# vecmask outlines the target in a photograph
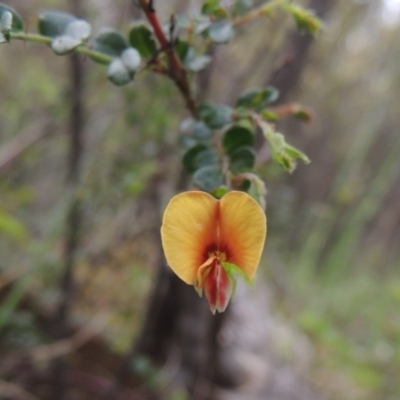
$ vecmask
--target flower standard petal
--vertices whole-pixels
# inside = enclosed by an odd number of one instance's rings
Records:
[[[228,262],[236,265],[241,268],[250,280],[254,278],[261,256],[263,249],[267,231],[266,217],[264,212],[257,202],[244,192],[232,191],[221,198],[220,202],[219,225],[221,246],[227,250]]]
[[[179,278],[189,284],[194,284],[198,269],[208,259],[207,249],[216,242],[217,228],[218,202],[214,197],[204,192],[196,191],[192,191],[179,194],[172,198],[165,211],[161,231],[162,242],[167,261],[173,271],[177,274]]]

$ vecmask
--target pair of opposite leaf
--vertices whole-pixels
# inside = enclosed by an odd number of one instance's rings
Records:
[[[204,290],[212,312],[223,312],[226,308],[232,295],[234,295],[236,286],[236,275],[243,277],[247,283],[252,284],[263,250],[267,229],[265,213],[256,201],[244,192],[233,191],[226,194],[219,200],[204,192],[196,191],[192,191],[179,194],[172,198],[165,211],[161,231],[162,242],[168,264],[178,277],[188,284],[193,285],[201,296]]]

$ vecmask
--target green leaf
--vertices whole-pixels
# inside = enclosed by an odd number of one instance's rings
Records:
[[[153,36],[153,32],[144,22],[140,21],[132,26],[129,32],[129,42],[131,46],[137,49],[141,56],[145,58],[152,57],[157,51],[157,46]]]
[[[193,47],[186,41],[180,41],[175,45],[175,50],[182,62],[189,71],[198,72],[204,69],[211,61],[211,57],[207,55],[198,55]]]
[[[294,117],[299,120],[307,123],[312,122],[313,118],[313,113],[309,110],[305,108],[299,108],[293,115]]]
[[[227,20],[219,21],[211,24],[207,31],[207,35],[214,43],[223,44],[227,43],[235,37],[235,32],[231,22]]]
[[[51,47],[54,52],[58,55],[65,55],[71,52],[72,51],[81,44],[81,41],[70,36],[66,35],[62,35],[54,38],[51,43]]]
[[[182,63],[185,63],[186,58],[189,50],[191,47],[188,41],[183,40],[179,40],[177,44],[175,46],[175,50],[180,59]]]
[[[195,35],[199,35],[204,33],[210,26],[212,22],[210,17],[206,15],[198,14],[200,15],[195,15],[193,19],[193,23],[195,24],[194,33]]]
[[[141,61],[141,57],[138,51],[134,48],[131,47],[126,49],[122,52],[121,57],[120,57],[123,63],[130,73],[135,73],[138,69],[140,65]]]
[[[54,38],[51,44],[51,47],[56,54],[61,55],[67,54],[69,53],[89,38],[91,30],[90,26],[86,21],[79,19],[72,15],[67,13],[55,11],[46,11],[39,15],[39,31],[42,35]]]
[[[180,136],[179,135],[181,147],[185,149],[189,149],[193,147],[202,142],[201,140],[196,140],[198,139],[193,137],[193,129],[196,121],[194,119],[190,118],[186,118],[181,121],[181,123],[179,128]]]
[[[222,172],[220,168],[216,166],[207,166],[199,169],[194,173],[193,177],[193,181],[196,186],[205,191],[210,193],[217,188],[223,185],[223,177]]]
[[[249,190],[251,186],[251,181],[247,179],[244,179],[241,184],[238,188],[240,191],[244,191],[244,192],[248,193]],[[237,176],[241,176],[244,174],[241,174]]]
[[[113,57],[120,57],[124,50],[126,50],[129,46],[129,45],[126,39],[122,34],[115,30],[107,29],[100,33],[96,36],[92,46],[93,50],[107,55]],[[101,59],[96,59],[96,57],[91,57],[96,61],[103,62]]]
[[[202,14],[209,15],[214,17],[218,19],[221,18],[226,18],[228,15],[227,11],[221,4],[220,0],[207,0],[203,5],[203,6],[201,10]]]
[[[229,190],[226,186],[223,185],[211,191],[211,193],[215,198],[220,199],[226,194],[230,191]]]
[[[289,172],[293,172],[296,167],[296,162],[292,157],[288,157],[286,153],[286,142],[284,136],[280,133],[274,132],[274,134],[269,136],[269,141],[271,148],[273,157],[276,162],[285,170]]]
[[[261,112],[261,116],[266,120],[270,122],[275,122],[279,120],[280,118],[278,114],[276,112],[266,109]]]
[[[254,142],[254,135],[250,129],[238,125],[232,127],[226,131],[223,137],[222,142],[225,152],[229,154],[238,148],[244,146],[253,146]]]
[[[89,23],[87,21],[79,19],[76,19],[67,25],[66,29],[65,34],[83,42],[89,38],[91,31],[91,27]]]
[[[249,174],[248,178],[250,182],[250,186],[247,191],[249,195],[255,199],[260,205],[263,209],[264,210],[266,210],[266,199],[267,189],[266,189],[264,181],[257,175],[253,173],[254,174]]]
[[[236,0],[233,9],[233,14],[236,16],[241,16],[248,13],[253,7],[254,5],[254,1],[252,0]]]
[[[198,110],[199,115],[202,120],[206,123],[206,125],[213,129],[219,129],[231,123],[233,119],[233,112],[232,108],[226,105],[222,105],[204,104]]]
[[[265,137],[268,141],[271,147],[272,155],[275,161],[285,170],[289,172],[293,172],[297,165],[297,160],[300,160],[307,164],[310,163],[310,159],[302,152],[294,147],[286,143],[285,137],[280,133],[273,130],[270,124],[263,122],[260,125]]]
[[[293,4],[289,4],[284,7],[293,17],[297,25],[297,28],[301,31],[307,32],[314,36],[320,32],[322,28],[322,21],[310,10],[306,9],[299,5]]]
[[[202,152],[206,151],[209,148],[205,145],[199,144],[191,148],[184,154],[182,162],[187,172],[192,173],[198,169],[197,164],[196,157]]]
[[[302,121],[307,122],[312,122],[313,118],[313,114],[311,110],[307,108],[300,104],[294,103],[289,103],[275,109],[265,109],[260,112],[261,117],[268,121],[274,122],[284,117],[291,116]]]
[[[108,65],[107,75],[110,81],[116,85],[121,86],[126,84],[132,81],[134,74],[130,72],[123,62],[121,58],[116,58]]]
[[[8,42],[10,39],[10,34],[12,27],[13,14],[9,11],[5,11],[0,14],[0,43]]]
[[[195,161],[197,164],[197,168],[199,168],[207,166],[213,166],[218,165],[219,160],[218,153],[213,149],[210,148],[200,153],[196,156]]]
[[[214,134],[214,131],[207,126],[204,122],[205,121],[195,121],[192,128],[192,133],[193,137],[200,141],[209,141],[213,138]]]
[[[39,22],[38,29],[41,34],[45,36],[51,37],[55,37],[60,36],[65,34],[68,25],[78,19],[76,17],[68,13],[57,11],[44,11],[39,16]]]
[[[254,283],[255,282],[250,279],[249,279],[245,272],[238,266],[234,264],[226,262],[223,262],[222,264],[225,270],[228,274],[233,274],[239,276],[244,279],[245,282],[251,287],[253,287]]]
[[[231,168],[232,172],[236,174],[240,172],[248,170],[253,168],[256,160],[256,153],[253,147],[247,146],[244,146],[237,148],[232,152],[231,152],[229,156]]]
[[[252,109],[258,111],[262,110],[277,99],[279,95],[279,91],[273,87],[269,86],[268,87],[261,89],[250,90],[245,92],[241,94],[237,101],[237,107],[243,107],[248,109]]]
[[[214,135],[214,131],[207,126],[204,122],[188,118],[182,121],[180,127],[181,137],[180,135],[181,142],[184,148],[188,149],[200,144],[207,146],[210,146]]]
[[[188,68],[187,69],[193,72],[199,72],[207,67],[207,66],[211,61],[211,57],[207,55],[200,56],[196,56],[195,54],[192,56],[188,57],[184,65]]]
[[[264,181],[256,174],[252,172],[244,172],[232,177],[232,181],[236,181],[238,183],[235,185],[241,188],[239,189],[246,192],[257,201],[264,210],[266,209],[266,201],[265,199],[267,192]]]
[[[176,32],[179,32],[179,30],[186,30],[191,28],[192,26],[192,18],[190,18],[187,16],[178,14],[178,15],[175,16],[175,28]]]
[[[308,156],[307,155],[296,148],[288,144],[286,144],[285,149],[286,153],[291,157],[295,159],[298,159],[302,161],[306,164],[310,163],[311,162]]]
[[[200,144],[193,147],[186,152],[183,158],[183,164],[188,173],[193,173],[198,169],[202,167],[214,165],[218,164],[218,153],[214,150],[204,145]]]
[[[181,136],[180,139],[180,144],[183,149],[189,149],[199,144],[199,142],[193,138],[188,136]]]
[[[5,42],[9,40],[9,32],[22,32],[24,29],[24,24],[20,15],[11,7],[3,3],[0,3],[0,43]]]

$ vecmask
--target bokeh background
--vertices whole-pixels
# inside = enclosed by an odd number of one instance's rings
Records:
[[[300,103],[313,110],[313,122],[305,124],[287,119],[278,128],[313,160],[309,166],[300,165],[291,176],[272,163],[260,164],[259,171],[267,186],[269,236],[255,292],[268,292],[268,309],[259,308],[259,312],[271,314],[285,336],[274,350],[282,365],[292,368],[318,393],[317,398],[360,400],[399,399],[400,339],[400,0],[322,0],[311,3],[324,18],[324,29],[316,40],[295,32],[294,22],[284,15],[246,25],[231,45],[216,48],[205,97],[214,101],[231,103],[244,89],[272,83],[282,90],[282,101]],[[113,354],[123,354],[140,330],[158,263],[160,214],[179,183],[181,157],[179,124],[187,114],[174,86],[159,76],[144,74],[126,88],[113,87],[105,78],[105,68],[84,60],[84,137],[79,194],[82,210],[75,272],[76,284],[71,319],[82,326],[101,319],[99,331]],[[0,46],[0,353],[0,375],[17,379],[20,374],[8,375],[11,362],[25,349],[38,349],[49,341],[37,324],[37,314],[51,313],[59,297],[59,283],[64,266],[65,217],[73,194],[66,182],[68,167],[69,66],[66,57],[56,57],[47,47],[32,43],[15,42]],[[95,30],[105,25],[126,30],[139,13],[128,0],[82,0],[86,17]],[[36,16],[41,9],[71,9],[67,0],[10,0],[6,3],[18,10],[30,31],[36,30]],[[171,12],[185,12],[200,6],[201,1],[156,2],[161,15],[167,19]],[[277,68],[288,55],[295,60],[277,74]],[[186,398],[184,392],[173,392],[168,398]],[[167,378],[150,383],[156,387],[166,385]],[[35,299],[35,310],[29,304],[29,298]]]

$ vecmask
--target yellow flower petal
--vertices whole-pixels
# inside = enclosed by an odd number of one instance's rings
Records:
[[[221,246],[227,250],[227,262],[235,264],[243,270],[251,281],[254,278],[262,253],[266,236],[267,229],[265,213],[256,201],[244,192],[233,191],[226,194],[220,201],[219,225]]]
[[[189,284],[193,284],[195,280],[198,269],[208,258],[207,250],[212,244],[216,242],[217,228],[218,200],[206,193],[198,191],[192,191],[179,194],[172,198],[164,213],[163,222],[161,229],[161,234],[162,242],[167,261],[172,270],[177,274],[179,278]]]

